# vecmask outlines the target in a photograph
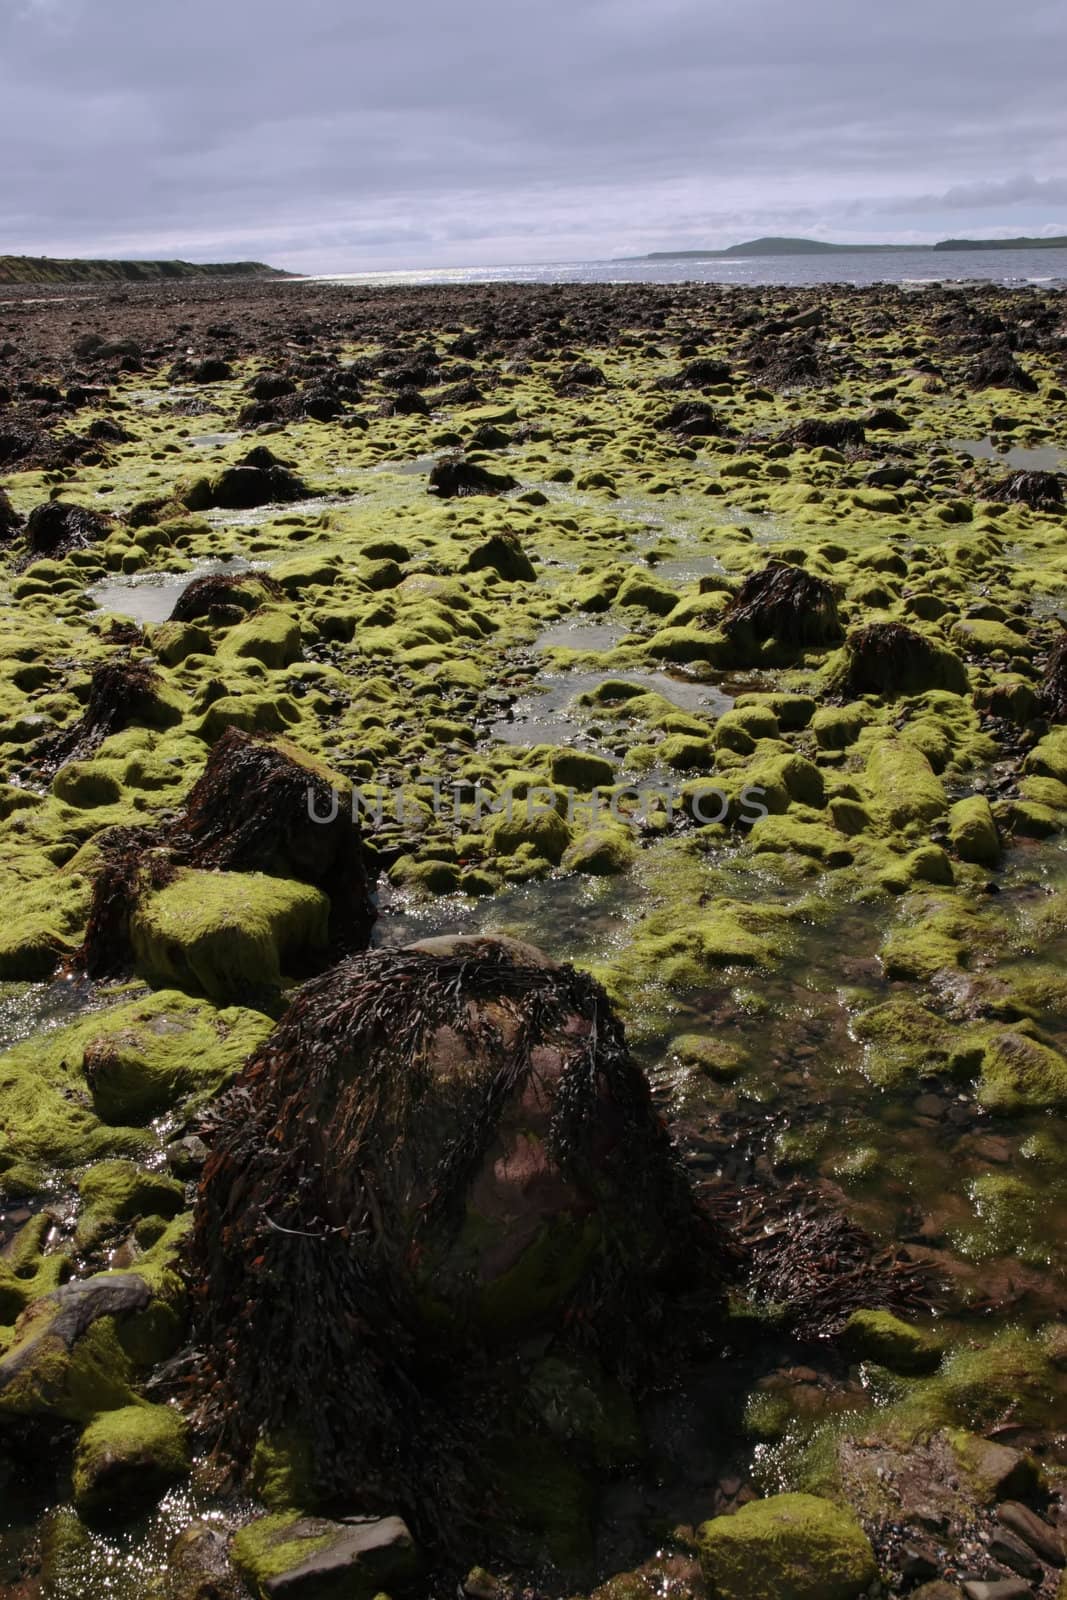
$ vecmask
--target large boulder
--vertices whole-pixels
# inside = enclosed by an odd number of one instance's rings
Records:
[[[703,1569],[712,1594],[719,1600],[858,1600],[878,1575],[870,1541],[852,1515],[829,1501],[806,1494],[785,1494],[750,1502],[735,1513],[703,1524],[698,1535]]]
[[[226,1099],[199,1193],[191,1251],[206,1393],[233,1453],[246,1459],[262,1428],[300,1427],[307,1439],[317,1490],[328,1495],[360,1485],[434,1539],[447,1539],[456,1506],[489,1491],[471,1488],[492,1454],[471,1420],[490,1413],[521,1419],[530,1401],[521,1386],[505,1403],[490,1399],[521,1370],[524,1350],[564,1346],[580,1333],[584,1355],[632,1377],[682,1324],[671,1299],[687,1287],[703,1294],[705,1328],[716,1306],[728,1252],[695,1203],[607,997],[593,980],[514,940],[461,936],[357,955],[303,988]]]

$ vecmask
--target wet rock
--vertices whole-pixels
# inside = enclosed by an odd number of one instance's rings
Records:
[[[1063,510],[1064,504],[1063,478],[1060,474],[1044,471],[1023,471],[1011,475],[1000,483],[992,492],[991,498],[1024,504],[1034,509],[1054,512]]]
[[[968,1580],[963,1583],[963,1593],[967,1600],[1033,1600],[1033,1590],[1030,1584],[1020,1579],[1008,1578],[990,1580]]]
[[[618,1353],[662,1352],[669,1285],[705,1282],[714,1302],[723,1262],[719,1233],[702,1222],[606,999],[591,980],[509,939],[454,938],[351,958],[300,991],[265,1048],[254,1056],[226,1102],[200,1190],[192,1250],[209,1395],[233,1396],[222,1417],[229,1446],[241,1458],[264,1423],[288,1419],[308,1431],[315,1478],[324,1487],[375,1482],[436,1540],[448,1540],[452,1503],[461,1503],[484,1467],[470,1457],[471,1389],[494,1385],[488,1351],[512,1350],[579,1317],[590,1352],[614,1365]]]
[[[511,533],[497,533],[471,551],[466,564],[466,570],[473,572],[488,569],[495,571],[503,580],[510,582],[535,582],[537,574],[534,565],[522,547],[517,536]]]
[[[1009,1530],[994,1531],[988,1548],[991,1558],[1002,1566],[1029,1580],[1040,1579],[1045,1571],[1043,1565],[1031,1548]]]
[[[163,1585],[162,1600],[245,1600],[246,1590],[229,1558],[227,1537],[217,1528],[198,1520],[185,1527],[170,1548]]]
[[[0,540],[6,540],[18,532],[22,525],[22,519],[15,510],[6,491],[0,487]]]
[[[807,449],[823,447],[840,450],[863,446],[866,438],[864,424],[855,418],[839,417],[835,418],[805,418],[785,431],[782,436],[783,441]]]
[[[0,1360],[0,1414],[9,1417],[51,1417],[86,1422],[101,1409],[128,1404],[132,1397],[127,1385],[129,1369],[113,1337],[112,1319],[124,1319],[147,1309],[152,1296],[144,1279],[133,1274],[108,1274],[72,1282],[37,1301],[17,1320],[13,1342]],[[98,1325],[104,1325],[104,1338],[92,1335]]]
[[[882,1311],[861,1310],[853,1313],[846,1325],[842,1338],[843,1346],[853,1357],[875,1361],[893,1371],[909,1374],[928,1373],[937,1368],[941,1355],[941,1348],[938,1342],[889,1313]]]
[[[60,500],[54,500],[36,507],[30,513],[25,526],[25,534],[30,551],[36,556],[55,556],[73,549],[82,548],[108,537],[115,525],[112,519],[90,509]]]
[[[1016,1501],[1005,1501],[998,1508],[998,1519],[1002,1525],[1023,1541],[1048,1565],[1059,1567],[1067,1566],[1067,1557],[1061,1532],[1030,1508]]]
[[[878,1574],[870,1541],[852,1515],[828,1501],[806,1494],[785,1494],[751,1502],[734,1514],[703,1524],[698,1531],[701,1564],[707,1581],[718,1600],[841,1600],[858,1600]]]
[[[267,1600],[321,1600],[334,1595],[366,1600],[385,1592],[405,1592],[419,1576],[421,1562],[412,1536],[402,1518],[358,1519],[331,1522],[321,1518],[278,1515],[257,1520],[237,1532],[231,1546],[235,1564]]]
[[[1024,393],[1037,393],[1038,387],[1036,380],[1015,359],[1007,348],[993,348],[983,355],[969,368],[964,377],[966,385],[973,389],[983,389],[992,387],[1009,388]]]
[[[442,499],[475,495],[498,495],[516,487],[516,480],[508,475],[492,473],[474,463],[456,455],[440,459],[430,472],[428,490]]]
[[[260,448],[249,453],[241,462],[224,470],[207,485],[206,491],[197,495],[197,504],[189,509],[205,509],[211,507],[229,510],[245,510],[276,503],[289,503],[306,498],[309,491],[300,478],[275,459],[268,450]]]
[[[675,406],[655,423],[658,430],[674,432],[681,437],[700,437],[723,436],[729,431],[721,417],[707,403],[696,401],[683,401]]]
[[[1067,722],[1067,631],[1054,641],[1042,678],[1039,694],[1040,709],[1049,720],[1055,723]]]
[[[166,1406],[138,1405],[107,1411],[90,1423],[81,1436],[75,1451],[73,1470],[73,1498],[79,1514],[90,1521],[130,1520],[155,1503],[171,1485],[182,1480],[191,1469],[185,1422],[176,1411]]]
[[[887,697],[943,689],[963,694],[968,684],[966,669],[958,657],[945,647],[901,623],[872,623],[850,634],[847,639],[843,659],[833,676],[833,690],[850,698],[868,694],[879,694]]]
[[[834,589],[830,583],[798,566],[772,559],[765,567],[747,578],[730,606],[723,624],[723,630],[736,644],[746,639],[760,642],[772,639],[789,648],[824,647],[840,640],[841,634]]]

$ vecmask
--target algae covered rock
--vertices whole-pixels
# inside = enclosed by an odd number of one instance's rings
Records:
[[[400,1517],[351,1518],[335,1523],[322,1518],[277,1514],[251,1522],[237,1532],[231,1545],[234,1563],[263,1600],[371,1600],[386,1593],[405,1593],[419,1576],[422,1562],[409,1529]]]
[[[150,1308],[151,1291],[143,1276],[113,1273],[70,1282],[31,1305],[16,1322],[13,1341],[0,1360],[0,1418],[46,1418],[86,1422],[102,1411],[132,1404],[133,1365],[117,1337],[123,1323]]]
[[[941,1347],[935,1340],[886,1311],[860,1310],[852,1314],[844,1329],[843,1342],[847,1351],[855,1357],[876,1362],[894,1371],[906,1374],[927,1373],[937,1368],[941,1354]]]
[[[190,1460],[186,1426],[180,1415],[168,1406],[139,1404],[105,1412],[88,1424],[76,1446],[73,1469],[73,1494],[76,1508],[83,1517],[96,1520],[129,1519],[154,1503],[166,1489],[189,1474]]]
[[[159,982],[205,994],[221,1004],[265,998],[281,986],[283,975],[306,967],[327,949],[330,905],[325,893],[307,884],[255,874],[182,869],[167,886],[141,900],[129,919],[130,937],[136,969]]]
[[[617,875],[626,871],[636,858],[636,846],[625,827],[593,827],[578,837],[565,851],[561,859],[561,866],[566,870],[600,877]]]
[[[318,1489],[374,1482],[416,1524],[447,1541],[448,1504],[464,1502],[481,1470],[465,1442],[472,1384],[485,1396],[503,1380],[488,1361],[494,1351],[518,1349],[534,1335],[559,1337],[578,1318],[588,1351],[608,1370],[623,1356],[639,1370],[664,1335],[667,1285],[704,1284],[714,1303],[725,1259],[716,1231],[702,1220],[605,996],[595,982],[503,938],[447,938],[351,958],[304,988],[230,1094],[201,1184],[191,1251],[207,1385],[230,1448],[246,1458],[262,1426],[296,1422],[308,1433]],[[528,1406],[528,1396],[512,1393],[503,1413]]]
[[[848,635],[844,651],[831,676],[831,685],[835,692],[854,698],[866,694],[875,694],[889,698],[939,689],[961,694],[967,693],[968,681],[966,669],[958,657],[945,646],[901,623],[876,621]]]
[[[957,802],[949,810],[949,838],[953,849],[962,861],[992,867],[998,865],[1001,855],[1001,844],[995,819],[988,801],[983,795],[973,795]]]
[[[828,1501],[807,1494],[785,1494],[750,1502],[735,1513],[704,1523],[698,1531],[701,1562],[711,1594],[718,1600],[857,1600],[878,1575],[870,1540],[851,1514]]]

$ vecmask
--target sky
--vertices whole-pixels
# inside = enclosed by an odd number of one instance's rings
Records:
[[[955,236],[1067,233],[1067,7],[1059,0],[897,0],[877,6],[854,0],[404,0],[0,0],[0,253],[259,260],[307,273],[598,259],[675,248],[717,248],[765,233],[917,243]]]

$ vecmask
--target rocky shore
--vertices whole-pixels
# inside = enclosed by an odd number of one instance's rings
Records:
[[[1067,305],[1061,292],[991,287],[747,289],[668,285],[365,289],[285,280],[190,281],[6,288],[0,311],[0,865],[0,1596],[10,1600],[438,1597],[616,1600],[1061,1600],[1067,1520],[1067,1153]]]

